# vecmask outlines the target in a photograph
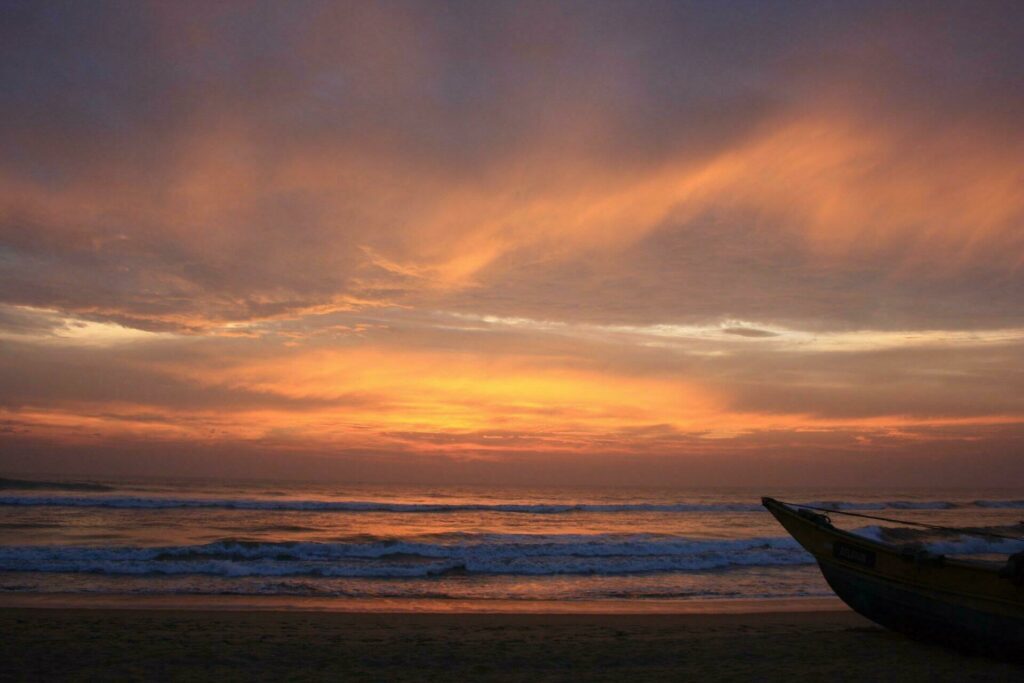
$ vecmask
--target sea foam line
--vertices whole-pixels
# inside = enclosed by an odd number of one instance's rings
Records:
[[[675,513],[706,512],[761,512],[764,508],[758,503],[581,503],[565,504],[551,503],[529,504],[499,503],[492,504],[478,503],[404,503],[380,501],[283,500],[261,499],[225,499],[119,496],[33,496],[9,495],[0,497],[0,506],[36,506],[141,509],[183,509],[194,508],[330,512],[436,513],[485,512],[540,514],[644,512]],[[840,510],[940,510],[964,507],[997,508],[1024,508],[1024,500],[979,501],[970,502],[930,501],[891,501],[875,502],[817,501],[799,504]]]
[[[401,538],[359,537],[347,542],[267,542],[226,539],[206,544],[156,547],[107,546],[0,546],[0,572],[91,573],[114,575],[206,575],[227,577],[282,576],[411,578],[437,576],[455,573],[538,576],[572,574],[610,575],[677,572],[704,572],[739,567],[799,565],[813,563],[813,558],[788,536],[729,539],[707,539],[655,534],[474,534],[457,533]],[[946,554],[1011,553],[1024,549],[1024,542],[964,537],[926,540],[923,545],[932,551]],[[890,530],[872,525],[854,531],[866,538],[885,541]]]
[[[543,535],[509,534],[452,535],[432,540],[400,539],[351,542],[258,542],[227,539],[203,545],[152,547],[20,546],[0,547],[0,571],[21,572],[96,573],[114,575],[137,575],[292,576],[405,578],[439,576],[452,573],[522,575],[594,574],[599,575],[711,571],[735,567],[800,565],[814,561],[791,537],[768,537],[737,539],[703,539],[645,534]],[[1009,553],[1024,548],[1024,543],[962,538],[925,544],[932,551],[953,554],[993,552]],[[885,529],[867,526],[857,532],[868,538],[884,539]]]
[[[229,539],[202,545],[160,547],[0,546],[0,571],[164,575],[193,574],[226,576],[425,577],[452,573],[526,575],[591,574],[620,574],[714,570],[734,566],[766,566],[804,564],[812,561],[790,537],[709,540],[651,535],[544,535],[484,534],[439,542],[400,540],[347,543],[283,542],[242,542]]]

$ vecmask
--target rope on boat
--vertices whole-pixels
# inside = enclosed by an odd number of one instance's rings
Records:
[[[796,503],[783,503],[792,507],[808,509],[834,514],[839,514],[899,524],[917,526],[936,530],[954,532],[964,534],[990,537],[1013,541],[1024,542],[1024,537],[1014,536],[976,530],[968,528],[949,527],[908,520],[903,520],[836,509]]]

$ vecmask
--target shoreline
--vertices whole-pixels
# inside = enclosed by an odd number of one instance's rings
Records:
[[[736,599],[652,600],[598,600],[576,601],[530,600],[358,598],[260,595],[159,595],[57,593],[0,593],[0,609],[163,610],[230,612],[304,612],[410,614],[562,614],[625,615],[755,614],[817,612],[850,612],[849,608],[836,597]]]

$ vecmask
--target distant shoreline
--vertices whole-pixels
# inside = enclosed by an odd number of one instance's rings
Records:
[[[102,610],[160,610],[270,612],[302,612],[424,614],[557,614],[629,615],[752,614],[850,611],[841,601],[834,597],[751,599],[643,600],[510,600],[353,598],[258,595],[166,595],[35,593],[0,593],[0,609],[20,608]]]

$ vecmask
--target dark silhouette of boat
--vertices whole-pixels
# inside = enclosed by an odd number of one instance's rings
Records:
[[[817,561],[826,581],[840,598],[854,610],[878,624],[914,637],[935,641],[961,649],[1017,659],[1024,658],[1024,552],[1011,556],[1006,563],[945,557],[914,546],[905,547],[871,540],[834,527],[827,515],[765,497],[761,501],[782,525]]]

